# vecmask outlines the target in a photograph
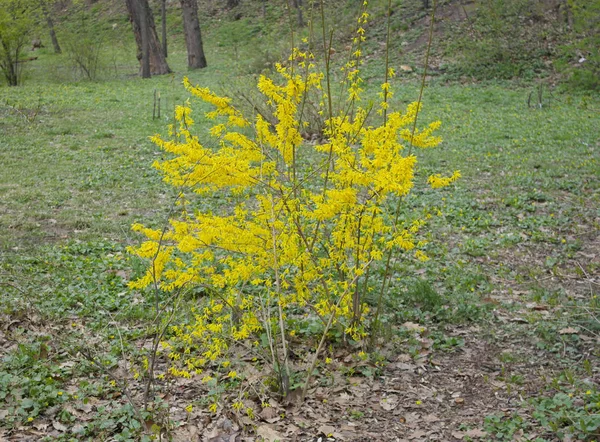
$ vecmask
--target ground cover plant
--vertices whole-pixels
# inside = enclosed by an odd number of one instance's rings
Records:
[[[145,275],[148,267],[125,250],[139,245],[140,238],[129,230],[134,222],[148,223],[152,229],[161,229],[179,192],[162,183],[150,164],[172,160],[147,138],[157,132],[168,141],[167,124],[173,124],[173,113],[164,110],[161,120],[152,119],[154,90],[160,90],[169,110],[189,99],[180,74],[143,81],[133,78],[58,86],[46,77],[33,78],[20,89],[1,89],[0,205],[0,315],[0,434],[5,439],[94,440],[157,438],[158,434],[180,440],[259,436],[267,440],[304,440],[328,436],[336,440],[533,440],[598,439],[598,279],[599,267],[598,134],[600,102],[597,97],[552,91],[539,108],[526,105],[534,86],[508,84],[429,84],[419,122],[442,121],[438,148],[422,151],[415,180],[424,183],[431,174],[460,169],[462,176],[450,189],[433,190],[419,185],[405,198],[402,222],[432,214],[423,233],[421,248],[429,259],[395,259],[377,347],[362,347],[333,327],[303,406],[294,408],[282,401],[275,370],[271,387],[259,390],[254,364],[271,365],[255,352],[238,350],[209,373],[169,376],[169,367],[185,370],[160,356],[156,363],[156,397],[143,407],[150,360],[146,361],[158,329],[174,337],[170,324],[194,325],[194,316],[172,316],[183,307],[200,309],[216,294],[209,286],[160,295],[164,321],[155,322],[155,294],[128,287]],[[322,322],[289,312],[286,319],[299,331],[289,338],[293,361],[301,360],[301,352],[314,352],[324,328]],[[390,80],[395,93],[389,100],[390,108],[404,108],[418,97],[420,84],[401,76]],[[189,74],[190,82],[226,93],[220,80],[232,67],[226,62]],[[188,209],[229,210],[240,198],[219,193],[190,203]],[[208,133],[211,125],[200,116],[213,109],[191,99],[196,132]],[[302,388],[306,372],[292,370],[290,384]],[[367,293],[363,302],[372,308],[377,305],[377,296]],[[386,80],[373,74],[367,81]]]

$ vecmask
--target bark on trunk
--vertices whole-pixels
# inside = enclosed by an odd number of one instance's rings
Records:
[[[302,28],[303,27],[304,27],[303,13],[302,8],[302,0],[293,0],[293,4],[297,11],[297,17],[298,27]]]
[[[167,34],[166,7],[166,0],[162,0],[161,7],[161,17],[162,39],[162,45],[165,59],[166,58],[168,57],[167,42]]]
[[[150,63],[150,49],[149,44],[150,44],[148,20],[147,13],[149,12],[143,7],[143,3],[139,0],[138,1],[138,5],[141,14],[140,17],[140,21],[141,29],[140,29],[142,44],[141,74],[141,78],[151,78]]]
[[[200,27],[198,17],[198,11],[197,0],[181,0],[182,11],[185,37],[188,56],[188,65],[189,69],[204,68],[208,65],[204,54]]]
[[[54,25],[52,18],[46,4],[45,5],[44,0],[41,1],[41,6],[44,17],[45,17],[49,32],[54,49],[56,54],[60,54],[62,51],[56,36]]]
[[[164,56],[163,50],[160,44],[156,31],[153,15],[147,0],[125,0],[133,30],[138,50],[137,58],[140,62],[140,74],[142,74],[143,45],[142,36],[142,17],[145,16],[145,22],[148,28],[147,37],[148,35],[148,56],[151,75],[160,75],[170,73],[171,71]]]
[[[568,0],[564,0],[562,6],[564,17],[565,24],[571,29],[573,29],[573,15]]]

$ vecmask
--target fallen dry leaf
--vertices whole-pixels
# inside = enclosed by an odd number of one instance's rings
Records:
[[[68,427],[57,421],[53,421],[52,424],[53,428],[61,432],[66,432],[68,431]]]
[[[466,436],[473,438],[481,438],[487,436],[487,434],[486,432],[479,429],[471,429],[466,432],[465,435]]]
[[[397,395],[390,395],[388,396],[380,399],[380,405],[385,411],[390,411],[397,407],[399,402],[399,399]]]
[[[326,436],[332,435],[335,431],[335,427],[334,427],[330,425],[323,425],[318,428],[318,432]]]
[[[412,331],[416,331],[420,333],[421,333],[426,330],[426,328],[416,323],[410,322],[406,322],[401,325],[408,330]]]
[[[265,407],[259,414],[260,417],[264,420],[269,420],[279,416],[278,412],[272,407]]]
[[[427,433],[426,432],[421,430],[417,430],[410,435],[409,438],[411,440],[419,439],[425,437]]]
[[[278,441],[283,442],[284,438],[281,434],[269,425],[260,425],[256,430],[256,436],[261,437],[264,442],[274,442]]]
[[[559,334],[563,335],[568,334],[576,334],[580,332],[576,329],[571,327],[567,327],[560,330],[559,329]]]

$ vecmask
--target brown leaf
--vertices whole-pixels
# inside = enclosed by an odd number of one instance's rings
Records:
[[[53,421],[52,426],[57,430],[61,432],[66,432],[68,431],[68,427],[64,425],[57,421]]]
[[[382,408],[387,411],[391,411],[392,410],[398,406],[399,400],[398,396],[393,394],[386,397],[381,398],[380,403],[379,403]]]
[[[436,416],[432,414],[430,414],[425,416],[424,415],[423,420],[426,422],[431,423],[439,421],[440,419]]]
[[[425,437],[427,433],[425,431],[419,430],[415,430],[409,437],[409,439],[412,440],[419,439]]]
[[[335,427],[334,427],[330,425],[323,425],[318,428],[318,432],[328,437],[328,436],[333,434],[335,431]]]
[[[488,435],[487,434],[486,432],[479,429],[471,429],[466,432],[465,435],[472,438],[482,438]]]
[[[401,354],[396,358],[396,362],[408,362],[412,360],[412,357],[408,354]]]
[[[402,324],[403,327],[410,331],[416,331],[420,333],[421,333],[426,330],[426,328],[416,323],[410,322],[406,322]]]
[[[414,371],[416,368],[417,367],[413,364],[409,364],[401,362],[396,362],[398,363],[391,364],[391,367],[399,370],[408,371]]]
[[[273,442],[278,441],[283,442],[284,438],[281,434],[272,427],[268,425],[260,425],[256,430],[256,436],[261,437],[264,442]]]
[[[272,407],[265,407],[259,414],[260,417],[264,420],[269,420],[279,416],[277,410],[276,410]]]
[[[455,438],[458,439],[462,440],[464,438],[465,434],[464,432],[458,431],[452,431],[451,435]]]
[[[563,335],[566,334],[576,334],[580,332],[576,329],[571,327],[567,327],[560,330],[559,329],[559,334]]]

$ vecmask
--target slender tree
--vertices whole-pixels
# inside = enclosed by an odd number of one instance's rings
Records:
[[[198,11],[197,0],[181,0],[181,7],[182,11],[185,37],[188,56],[188,66],[190,69],[203,68],[207,66],[207,62],[204,53],[201,32],[198,17]]]
[[[55,53],[59,55],[62,51],[57,38],[54,26],[54,22],[51,14],[49,9],[49,5],[46,0],[40,0],[40,7],[48,28],[48,29]]]
[[[297,11],[297,15],[298,27],[304,27],[304,23],[302,7],[302,0],[293,0],[293,4]]]
[[[21,0],[0,0],[0,68],[10,86],[16,86],[20,84],[21,80],[21,74],[23,63],[22,54],[26,46],[33,23],[31,19],[31,10],[29,4]]]
[[[133,30],[138,50],[137,58],[140,62],[140,74],[144,74],[144,42],[143,36],[147,35],[147,48],[149,68],[151,75],[160,75],[170,73],[171,71],[168,65],[158,37],[152,12],[147,0],[125,0]]]

